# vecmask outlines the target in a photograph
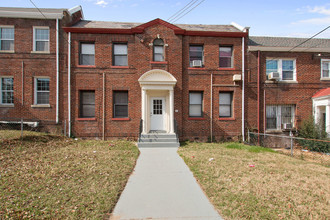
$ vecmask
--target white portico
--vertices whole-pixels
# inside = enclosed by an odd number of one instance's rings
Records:
[[[312,99],[313,100],[314,118],[316,123],[318,124],[323,128],[324,128],[328,135],[329,138],[330,136],[330,88],[326,88],[321,90],[314,95]]]
[[[174,76],[168,72],[164,70],[157,69],[153,69],[145,73],[139,78],[139,82],[141,87],[142,93],[141,97],[142,107],[142,134],[148,133],[151,131],[165,131],[166,133],[173,134],[174,132],[174,88],[177,82]]]

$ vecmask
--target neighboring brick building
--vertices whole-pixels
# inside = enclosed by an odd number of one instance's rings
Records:
[[[329,87],[329,65],[323,52],[329,52],[329,40],[312,40],[322,43],[322,47],[310,48],[308,43],[306,52],[296,52],[298,48],[290,49],[305,39],[251,37],[249,42],[248,29],[235,25],[193,25],[171,24],[160,19],[156,19],[146,23],[133,23],[90,21],[83,20],[83,15],[80,6],[70,10],[56,9],[42,9],[43,15],[34,9],[0,8],[0,27],[10,34],[1,40],[10,50],[0,48],[0,75],[2,80],[0,114],[1,121],[16,118],[23,118],[40,121],[40,125],[48,123],[78,137],[128,137],[136,139],[140,132],[145,133],[156,130],[179,134],[180,139],[200,140],[205,141],[213,137],[217,140],[232,138],[240,138],[246,129],[257,129],[261,132],[269,126],[275,130],[282,130],[282,125],[297,127],[300,121],[312,114],[312,96],[320,89]],[[280,71],[273,66],[284,65],[287,69],[283,78],[292,79],[289,83],[266,79],[266,58],[269,62],[267,73]],[[287,112],[287,117],[280,124],[274,111]],[[328,65],[320,81],[321,61]],[[39,45],[43,50],[49,44],[47,52],[34,52],[35,45]],[[40,34],[34,35],[34,26],[42,26]],[[59,47],[56,53],[56,33],[59,37]],[[276,39],[280,42],[291,42],[284,45],[275,45]],[[28,18],[17,11],[27,13]],[[14,34],[10,31],[7,27],[14,30]]]
[[[330,101],[329,97],[324,97],[327,101],[317,107],[313,103],[312,97],[320,90],[330,87],[330,39],[313,39],[309,40],[301,38],[267,37],[250,37],[249,44],[249,76],[246,89],[247,99],[247,117],[248,123],[247,127],[262,132],[280,132],[294,128],[299,128],[302,121],[307,119],[313,115],[317,115],[316,120],[330,135]]]

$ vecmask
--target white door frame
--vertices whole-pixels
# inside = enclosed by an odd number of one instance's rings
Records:
[[[166,122],[165,118],[166,108],[166,98],[164,97],[150,97],[150,130],[166,130]],[[158,114],[154,114],[154,100],[161,100],[161,109],[158,109]],[[156,102],[155,104],[157,105]],[[155,111],[157,111],[156,109]],[[160,113],[162,114],[159,114]]]

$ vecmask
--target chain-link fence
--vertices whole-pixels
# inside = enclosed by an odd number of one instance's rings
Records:
[[[54,121],[44,121],[46,120],[41,121],[36,119],[16,118],[0,118],[0,131],[6,133],[6,136],[10,136],[19,138],[23,138],[25,136],[33,134],[30,132],[43,132],[56,134],[61,135],[65,135],[66,133],[66,121],[60,121],[58,124]]]
[[[274,150],[293,157],[309,161],[320,163],[330,167],[330,140],[306,139],[307,138],[296,137],[292,132],[288,132],[280,135],[274,134],[257,133],[253,132],[248,132],[248,144],[261,146],[274,149]]]

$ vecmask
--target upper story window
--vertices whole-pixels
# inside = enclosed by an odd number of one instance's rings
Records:
[[[14,102],[14,98],[13,93],[14,95],[13,81],[13,77],[1,77],[0,80],[1,81],[0,84],[1,95],[0,100],[0,104],[13,104]]]
[[[157,61],[158,62],[164,61],[164,42],[163,40],[158,38],[159,39],[155,39],[153,43],[153,61]]]
[[[33,40],[34,38],[33,47],[33,51],[49,52],[49,27],[34,27],[33,29],[34,33]]]
[[[128,55],[127,44],[125,43],[114,43],[113,48],[113,65],[116,66],[128,66],[128,58],[127,53]]]
[[[189,55],[190,67],[202,67],[204,62],[203,45],[190,45],[189,50]]]
[[[49,104],[49,90],[50,92],[49,81],[50,81],[49,78],[35,78],[35,105],[38,105]]]
[[[330,79],[330,59],[322,59],[321,62],[321,79]]]
[[[219,51],[219,67],[222,68],[232,68],[233,66],[233,58],[232,47],[230,46],[220,46]]]
[[[266,62],[266,69],[267,79],[272,80],[270,79],[274,79],[282,81],[296,81],[296,60],[294,59],[267,59]]]
[[[80,51],[79,64],[82,65],[95,65],[95,44],[93,43],[81,43],[80,46]]]
[[[3,51],[14,51],[14,27],[0,27],[0,50]]]
[[[203,105],[202,107],[203,99],[203,92],[189,92],[189,117],[202,117],[202,113]]]

